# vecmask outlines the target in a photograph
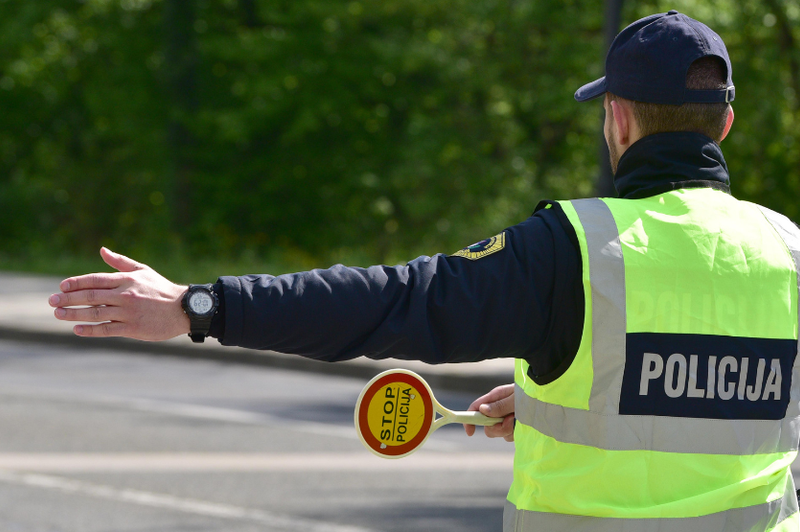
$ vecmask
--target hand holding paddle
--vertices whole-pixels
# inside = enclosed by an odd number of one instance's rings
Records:
[[[475,410],[493,418],[502,418],[502,422],[492,426],[485,426],[484,430],[487,437],[494,438],[501,437],[510,442],[514,441],[514,436],[513,432],[515,420],[514,383],[496,387],[488,393],[475,400],[467,410]],[[475,426],[466,424],[464,425],[467,436],[472,436],[475,431]]]
[[[489,417],[477,411],[455,412],[443,407],[435,398],[428,384],[418,375],[412,371],[401,369],[384,371],[372,379],[362,391],[356,404],[355,415],[355,426],[362,442],[372,453],[385,458],[401,458],[412,453],[426,441],[429,435],[442,426],[451,423],[462,423],[472,425],[491,426],[502,422],[503,418]],[[437,412],[441,417],[436,418]]]

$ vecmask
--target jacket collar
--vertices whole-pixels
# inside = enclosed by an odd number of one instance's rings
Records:
[[[709,137],[698,133],[684,132],[669,132],[646,136],[636,142],[627,149],[620,159],[614,182],[615,187],[620,197],[631,199],[647,197],[682,188],[710,187],[730,193],[728,168],[719,145]]]

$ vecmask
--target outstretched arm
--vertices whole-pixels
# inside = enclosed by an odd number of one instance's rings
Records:
[[[121,336],[150,341],[165,340],[189,332],[189,320],[181,307],[181,299],[188,287],[172,283],[149,267],[102,247],[100,254],[107,264],[118,271],[114,273],[96,273],[64,279],[59,286],[62,292],[49,297],[49,303],[54,309],[55,318],[66,321],[89,322],[74,326],[75,335],[87,337],[104,337]]]
[[[524,222],[504,231],[505,247],[476,261],[460,256],[421,256],[405,265],[362,268],[340,266],[276,276],[263,274],[219,278],[214,286],[221,305],[209,332],[223,345],[270,350],[328,361],[339,361],[359,357],[413,359],[431,363],[468,362],[501,357],[526,358],[535,374],[548,374],[573,347],[561,338],[580,338],[583,304],[580,277],[580,255],[570,245],[554,209],[544,209]],[[179,305],[187,287],[176,285],[144,265],[103,248],[101,257],[119,272],[96,273],[63,280],[61,293],[52,295],[50,301],[60,319],[79,323],[74,332],[81,336],[123,336],[147,340],[163,340],[189,332],[189,320]],[[567,301],[553,306],[552,301]]]
[[[514,414],[515,410],[514,399],[514,384],[507,384],[495,388],[491,391],[475,400],[468,409],[470,411],[479,411],[483,414],[490,417],[504,417],[503,422],[496,425],[484,427],[485,434],[490,438],[501,437],[510,442],[514,440],[514,422],[515,418]],[[463,425],[468,436],[472,436],[475,431],[475,425],[465,425]]]

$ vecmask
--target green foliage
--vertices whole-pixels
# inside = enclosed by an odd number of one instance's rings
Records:
[[[62,256],[94,256],[101,244],[156,264],[191,264],[194,257],[256,266],[260,260],[303,268],[341,261],[360,263],[407,260],[420,253],[451,252],[526,218],[540,199],[592,195],[597,174],[601,105],[575,103],[571,95],[579,85],[603,74],[602,2],[598,0],[391,0],[375,1],[271,0],[106,0],[14,2],[0,0],[0,104],[4,110],[0,135],[0,264]],[[758,201],[799,218],[797,197],[800,186],[798,4],[796,0],[650,1],[627,4],[624,21],[674,7],[711,24],[729,44],[737,87],[736,124],[724,147],[738,196]]]

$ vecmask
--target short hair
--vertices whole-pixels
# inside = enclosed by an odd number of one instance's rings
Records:
[[[664,132],[687,131],[703,134],[717,141],[721,140],[728,114],[729,103],[685,103],[681,105],[658,104],[628,100],[608,92],[610,100],[625,101],[631,106],[635,118],[643,136]],[[727,68],[723,59],[713,56],[707,56],[694,61],[689,67],[686,77],[686,85],[688,89],[703,90],[726,89]]]

